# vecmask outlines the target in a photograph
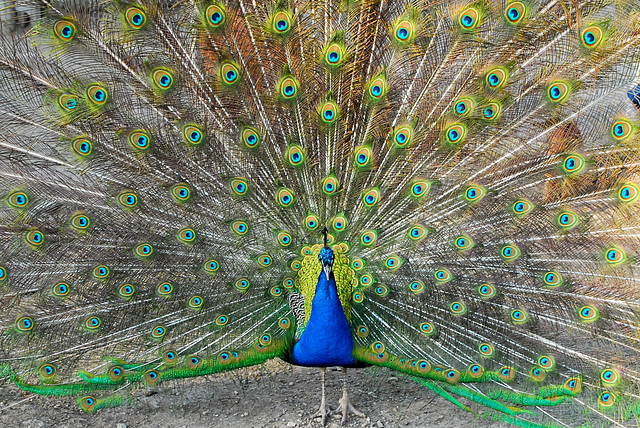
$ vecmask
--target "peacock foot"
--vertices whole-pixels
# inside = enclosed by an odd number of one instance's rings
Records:
[[[350,403],[347,390],[346,389],[343,391],[343,395],[339,402],[339,407],[333,412],[336,414],[342,413],[341,425],[344,425],[347,419],[347,414],[352,414],[359,417],[365,418],[366,416],[365,414],[359,411]]]
[[[323,427],[326,425],[327,416],[331,414],[331,410],[330,406],[327,405],[326,402],[325,398],[323,396],[319,410],[314,414],[311,416],[311,420],[316,418],[321,417],[321,423]]]
[[[327,418],[331,411],[330,407],[326,403],[325,380],[326,373],[326,369],[324,366],[321,370],[321,375],[322,395],[320,407],[318,411],[311,417],[313,419],[317,417],[321,417],[321,422],[323,427],[325,426]]]

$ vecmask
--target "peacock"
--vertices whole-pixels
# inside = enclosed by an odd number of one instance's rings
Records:
[[[633,91],[640,82],[640,1],[631,0],[23,0],[4,10],[0,47],[0,307],[0,369],[5,383],[37,395],[70,397],[87,413],[128,403],[134,390],[234,370],[278,358],[290,364],[320,368],[323,396],[318,414],[324,426],[331,411],[325,396],[325,368],[378,366],[397,371],[449,401],[452,408],[475,412],[480,418],[526,428],[636,426],[640,424],[640,104]],[[350,399],[346,378],[337,414],[362,416]]]

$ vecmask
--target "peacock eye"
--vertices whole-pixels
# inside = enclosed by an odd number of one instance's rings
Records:
[[[437,270],[433,273],[435,280],[439,283],[445,283],[451,281],[453,278],[453,276],[449,270],[445,268],[442,268]]]
[[[366,146],[363,146],[356,149],[354,153],[354,162],[356,167],[362,168],[370,166],[372,161],[372,151],[370,147]]]
[[[204,17],[205,15],[205,20],[210,27],[214,28],[218,28],[222,26],[225,22],[226,18],[226,13],[222,6],[215,4],[208,6],[205,10]]]
[[[510,24],[518,24],[523,20],[526,13],[526,8],[525,4],[519,1],[516,1],[508,4],[505,10],[505,16],[507,20]]]
[[[605,251],[605,258],[608,263],[612,265],[616,265],[621,263],[626,260],[626,253],[621,249],[617,247],[611,247]]]
[[[332,124],[337,119],[338,113],[338,105],[331,101],[327,101],[321,105],[319,110],[320,116],[323,122],[327,124]]]
[[[142,9],[135,7],[131,7],[126,10],[124,15],[127,22],[133,29],[139,29],[143,27],[146,22],[146,15]]]
[[[80,137],[82,138],[77,138],[72,141],[71,146],[72,149],[75,154],[81,157],[85,157],[91,154],[92,150],[92,143],[88,139]]]
[[[291,166],[296,167],[303,165],[305,158],[305,153],[301,146],[295,145],[291,145],[288,149],[286,155],[286,159],[290,164]]]
[[[387,258],[385,262],[385,267],[392,270],[397,269],[402,264],[402,260],[397,256],[396,255],[392,255]]]
[[[332,43],[327,47],[324,59],[326,64],[331,67],[336,67],[343,63],[344,55],[344,51],[341,45],[337,43]]]
[[[369,82],[368,93],[372,100],[380,99],[387,91],[387,84],[384,78],[378,77]]]
[[[128,138],[129,142],[134,149],[138,151],[145,151],[151,147],[151,138],[148,132],[144,130],[135,130],[130,132]]]
[[[196,233],[194,229],[187,227],[179,230],[176,236],[179,241],[185,244],[189,244],[193,243],[196,239]]]
[[[240,278],[242,279],[238,279],[235,283],[235,287],[240,291],[243,292],[247,290],[249,288],[250,284],[248,280],[244,278]]]
[[[617,193],[618,199],[622,202],[626,203],[630,203],[635,202],[640,194],[640,189],[634,184],[629,183],[620,187]]]
[[[23,332],[28,332],[32,330],[35,324],[33,318],[27,316],[23,316],[16,320],[16,326],[19,331],[25,333]]]
[[[54,33],[59,39],[63,41],[67,41],[71,40],[75,37],[76,33],[76,29],[75,25],[71,22],[66,20],[59,20],[54,25]]]
[[[290,31],[292,23],[292,18],[288,11],[281,11],[274,14],[272,18],[272,30],[274,30],[276,34],[280,35],[284,35]]]
[[[406,125],[402,126],[394,128],[393,139],[396,147],[403,148],[409,147],[413,140],[413,127]]]
[[[527,214],[532,210],[533,210],[534,206],[530,201],[523,199],[522,199],[515,201],[511,208],[513,213],[517,216],[523,216]]]
[[[461,235],[454,239],[454,246],[457,250],[461,251],[465,251],[471,249],[474,245],[474,244],[473,240],[469,237],[465,235]]]
[[[339,184],[337,179],[335,176],[331,175],[325,178],[324,178],[321,184],[323,193],[327,196],[330,196],[335,195],[339,188]]]
[[[604,34],[601,28],[597,26],[591,26],[582,31],[582,41],[584,45],[589,49],[595,49],[602,42]]]
[[[436,329],[434,325],[432,323],[428,322],[424,322],[420,324],[419,328],[422,333],[428,335],[426,336],[431,336],[435,334],[436,333]]]
[[[555,360],[550,356],[544,355],[539,357],[537,362],[539,366],[543,369],[548,371],[553,369],[554,367],[555,369]]]
[[[468,116],[473,110],[475,103],[471,98],[464,97],[457,100],[454,105],[453,111],[457,116],[464,117]]]
[[[543,279],[544,282],[547,287],[553,288],[562,285],[563,281],[562,276],[557,272],[553,271],[549,271],[544,274]]]
[[[283,207],[291,207],[294,202],[295,198],[292,190],[287,188],[282,188],[278,190],[276,197],[276,201]]]
[[[521,324],[527,322],[529,319],[527,312],[521,309],[518,309],[511,311],[510,316],[513,323],[517,324]]]
[[[86,94],[87,93],[88,100],[97,105],[102,105],[107,102],[108,96],[106,89],[99,85],[92,85],[87,88]]]
[[[495,296],[497,292],[495,287],[491,284],[487,283],[483,283],[485,284],[481,284],[478,288],[478,292],[483,299],[488,299]]]
[[[236,196],[241,197],[246,195],[248,191],[249,187],[246,179],[242,178],[235,178],[230,181],[230,187],[233,195]]]
[[[483,112],[483,119],[488,120],[494,120],[498,118],[500,114],[501,110],[501,105],[496,102],[492,102],[494,103],[490,103],[484,107]]]
[[[83,397],[80,401],[80,406],[81,404],[82,409],[89,412],[94,410],[97,404],[96,398],[88,396],[87,397]]]
[[[418,280],[411,282],[408,287],[409,287],[410,291],[417,295],[422,293],[425,289],[425,286],[423,282],[419,280]]]
[[[420,225],[415,225],[410,228],[408,233],[410,240],[411,240],[415,242],[419,242],[427,236],[428,232],[428,231],[424,226]]]
[[[481,377],[484,373],[484,369],[481,365],[475,364],[469,367],[468,371],[467,371],[472,378],[477,379]]]
[[[110,270],[108,266],[103,265],[99,265],[94,268],[92,272],[94,278],[96,279],[103,280],[107,278],[110,274]]]
[[[372,188],[374,189],[370,189],[363,194],[362,198],[365,206],[368,207],[372,207],[376,205],[380,202],[380,191],[376,188]]]
[[[163,90],[167,90],[171,88],[174,82],[173,76],[168,70],[162,69],[157,69],[152,73],[152,77],[153,81],[158,89]]]
[[[466,135],[466,126],[461,124],[454,124],[446,129],[445,132],[446,141],[450,144],[458,145],[463,141]]]
[[[518,258],[521,254],[519,248],[514,244],[508,244],[504,246],[501,249],[500,253],[504,260],[507,261],[512,261]]]
[[[120,286],[118,290],[118,295],[123,299],[128,300],[133,296],[135,292],[135,288],[130,284],[125,284],[121,286]]]
[[[508,77],[508,73],[505,69],[500,67],[490,69],[486,74],[485,81],[488,89],[492,90],[496,90],[502,88],[506,83]]]
[[[138,257],[142,259],[146,259],[153,255],[153,248],[151,244],[145,243],[141,243],[134,248],[134,254]]]
[[[468,8],[460,14],[459,20],[459,24],[463,30],[472,30],[478,25],[479,21],[479,12],[474,8]]]
[[[396,42],[402,45],[406,44],[410,42],[414,39],[415,35],[416,28],[414,23],[407,19],[403,19],[398,21],[393,25],[392,32]]]
[[[220,76],[223,83],[228,86],[235,85],[240,79],[240,69],[235,63],[228,61],[221,63],[220,70]]]
[[[289,76],[282,79],[279,84],[280,92],[281,96],[285,99],[292,99],[296,97],[298,93],[298,89],[299,85],[297,81],[292,77]]]
[[[495,352],[495,348],[491,344],[487,343],[481,343],[478,348],[480,352],[480,354],[484,357],[490,357],[494,356]]]
[[[569,86],[566,82],[559,81],[551,83],[548,87],[547,93],[549,100],[555,103],[559,103],[565,99],[569,94]]]
[[[244,127],[241,133],[241,139],[247,148],[253,149],[259,146],[260,142],[260,137],[256,129],[251,127]]]
[[[342,232],[346,230],[348,223],[348,222],[345,216],[340,215],[333,218],[331,225],[332,229],[337,232]]]
[[[465,304],[461,302],[454,302],[450,304],[449,308],[451,312],[454,316],[464,315],[467,311],[467,308]]]
[[[156,289],[156,293],[161,297],[168,298],[173,293],[174,289],[173,285],[172,284],[168,282],[164,282],[164,283],[159,284]]]
[[[58,98],[58,104],[65,112],[72,113],[77,109],[79,101],[79,97],[76,95],[68,93],[62,93]]]

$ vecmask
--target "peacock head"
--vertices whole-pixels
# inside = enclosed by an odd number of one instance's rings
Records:
[[[324,236],[324,246],[321,250],[318,256],[324,271],[328,279],[332,268],[334,261],[335,256],[333,251],[328,245],[328,230],[325,225],[323,232]]]
[[[330,267],[333,265],[334,261],[334,253],[332,249],[328,247],[323,247],[325,248],[322,248],[318,256],[318,257],[322,264],[323,268]]]

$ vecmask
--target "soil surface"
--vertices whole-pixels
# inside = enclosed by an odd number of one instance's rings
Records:
[[[99,410],[93,414],[84,413],[71,397],[44,397],[24,392],[11,385],[0,386],[0,426],[11,428],[80,427],[104,427],[119,428],[152,427],[190,428],[201,427],[262,428],[283,427],[321,427],[320,419],[311,417],[318,409],[321,395],[320,370],[293,366],[279,361],[272,361],[262,366],[247,368],[229,373],[165,384],[153,389],[133,390],[131,403],[118,407]],[[347,372],[351,403],[359,410],[367,414],[366,418],[349,416],[346,427],[376,428],[407,427],[445,427],[449,428],[472,427],[483,428],[487,427],[506,428],[508,425],[480,419],[474,414],[460,409],[407,377],[397,375],[387,369],[374,367],[363,369],[352,369]],[[327,371],[326,382],[328,403],[335,408],[342,394],[342,370],[330,367]],[[335,416],[326,423],[328,428],[340,427],[340,418]]]

